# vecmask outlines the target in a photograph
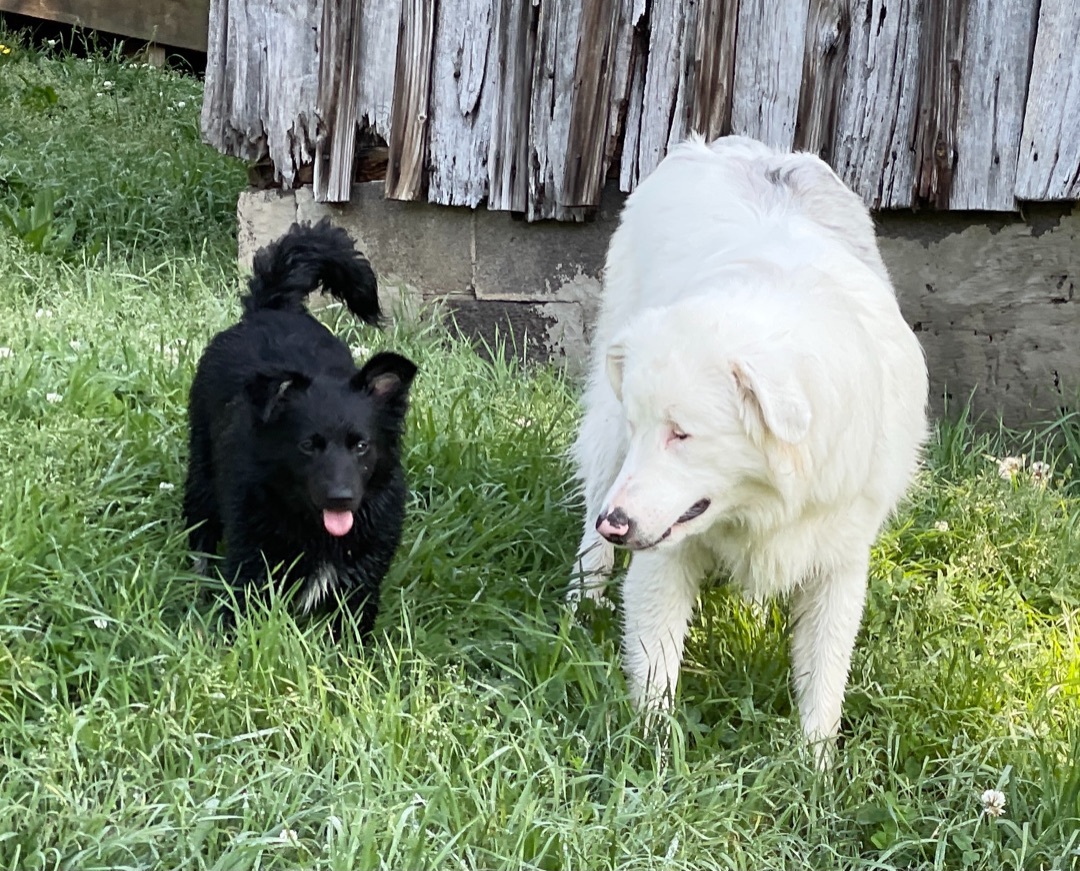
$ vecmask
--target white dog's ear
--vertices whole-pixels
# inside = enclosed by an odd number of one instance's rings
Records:
[[[626,354],[626,347],[624,341],[618,338],[608,347],[606,358],[606,371],[609,382],[618,400],[622,402],[622,390],[624,369]]]
[[[807,397],[791,372],[759,360],[751,361],[742,360],[733,364],[732,368],[743,420],[749,431],[752,427],[765,428],[781,441],[795,445],[807,435],[811,421],[811,408]]]

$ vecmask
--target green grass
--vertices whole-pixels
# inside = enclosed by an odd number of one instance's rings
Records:
[[[201,145],[198,117],[202,88],[198,80],[132,60],[125,61],[120,50],[80,57],[60,52],[37,52],[5,34],[0,26],[0,43],[13,48],[10,54],[0,53],[0,225],[31,249],[76,260],[85,255],[96,256],[112,245],[125,252],[159,256],[164,253],[199,254],[206,248],[224,261],[236,247],[235,194],[245,180],[245,167]]]
[[[732,868],[1063,869],[1080,865],[1080,509],[1073,472],[1080,425],[1065,419],[1050,433],[978,435],[964,423],[940,427],[913,496],[875,549],[871,596],[855,660],[836,770],[819,777],[801,748],[789,691],[783,614],[775,608],[763,625],[719,585],[704,593],[666,748],[646,737],[629,707],[617,660],[618,625],[606,611],[576,623],[560,604],[577,537],[579,507],[568,485],[564,452],[575,422],[577,386],[550,370],[487,363],[438,328],[399,327],[381,335],[332,312],[328,320],[356,348],[394,347],[420,361],[406,451],[413,493],[405,541],[387,582],[375,643],[331,648],[320,626],[294,623],[280,601],[242,623],[233,645],[216,635],[204,584],[192,575],[179,512],[184,465],[185,396],[200,349],[237,311],[232,213],[244,170],[196,144],[197,83],[169,73],[123,67],[116,58],[43,57],[20,48],[0,66],[0,199],[12,209],[40,188],[56,193],[54,221],[75,220],[71,238],[52,247],[10,225],[0,232],[0,357],[0,869]],[[1054,464],[1046,487],[1024,472],[1004,481],[993,458],[1020,452]],[[979,794],[989,787],[1006,793],[1005,817],[983,815]],[[30,110],[20,95],[48,83],[59,100]],[[165,89],[184,109],[150,112]],[[98,81],[125,82],[100,100]]]

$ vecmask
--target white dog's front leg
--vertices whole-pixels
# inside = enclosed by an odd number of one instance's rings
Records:
[[[566,596],[567,601],[574,609],[583,596],[600,605],[608,602],[604,595],[606,587],[612,573],[614,562],[614,546],[601,537],[587,520],[585,530]]]
[[[623,643],[625,668],[632,698],[637,709],[667,709],[673,700],[687,632],[692,617],[700,579],[694,569],[677,550],[669,552],[641,552],[633,556],[623,584],[624,632]]]
[[[794,686],[804,734],[815,743],[819,762],[824,762],[828,743],[838,732],[851,657],[862,616],[866,593],[868,554],[862,561],[809,578],[793,595],[791,613],[793,624],[791,650]]]

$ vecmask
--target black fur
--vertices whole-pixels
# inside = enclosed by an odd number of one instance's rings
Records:
[[[191,550],[212,555],[222,537],[225,542],[224,576],[236,586],[239,601],[266,590],[269,568],[276,582],[296,587],[295,603],[303,610],[334,613],[333,630],[340,635],[344,615],[335,609],[338,598],[355,617],[362,635],[371,630],[378,610],[380,585],[400,541],[407,487],[400,461],[400,443],[415,364],[398,354],[378,353],[358,371],[348,347],[306,311],[305,300],[320,284],[369,324],[380,319],[375,275],[346,233],[325,221],[313,227],[295,225],[286,235],[257,254],[241,321],[213,338],[199,363],[189,398],[190,455],[184,506]],[[348,511],[353,525],[345,534],[330,534]],[[329,578],[322,596],[310,593]]]

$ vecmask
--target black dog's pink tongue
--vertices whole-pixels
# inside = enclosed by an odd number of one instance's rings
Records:
[[[336,537],[342,536],[346,534],[351,530],[353,523],[353,514],[348,511],[334,511],[326,509],[323,513],[323,518],[324,526],[327,532]]]

